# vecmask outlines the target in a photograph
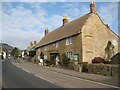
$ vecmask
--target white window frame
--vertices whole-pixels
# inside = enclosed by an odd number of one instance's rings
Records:
[[[73,52],[71,50],[70,52],[66,52],[66,56],[71,59],[73,59]]]
[[[56,48],[59,48],[59,42],[56,42]]]
[[[72,37],[68,37],[66,40],[66,45],[68,45],[72,44]]]

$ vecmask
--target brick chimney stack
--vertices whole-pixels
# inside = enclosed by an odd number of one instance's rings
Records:
[[[48,28],[46,28],[45,30],[45,34],[46,36],[49,32]]]
[[[96,14],[97,13],[96,9],[96,5],[94,1],[92,0],[91,0],[90,9],[90,13],[95,13]]]
[[[108,24],[106,24],[104,25],[108,28],[110,28]]]
[[[68,23],[68,17],[67,16],[63,16],[63,26]]]
[[[30,46],[33,46],[33,43],[31,41]]]

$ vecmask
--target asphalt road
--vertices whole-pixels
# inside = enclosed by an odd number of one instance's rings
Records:
[[[44,80],[37,77],[33,74],[25,72],[25,71],[19,68],[18,68],[12,64],[10,60],[4,60],[6,61],[2,62],[2,87],[5,88],[59,88],[59,86],[56,86],[56,85]]]

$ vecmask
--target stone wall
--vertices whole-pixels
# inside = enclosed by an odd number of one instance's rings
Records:
[[[119,65],[115,65],[105,64],[88,64],[87,66],[88,70],[88,73],[92,73],[101,75],[108,76],[118,77],[119,76],[120,77],[118,74],[119,74],[120,70],[120,69]]]
[[[115,48],[114,49],[114,53],[117,53],[118,51],[118,37],[115,33],[111,31],[111,29],[106,26],[100,19],[98,15],[94,14],[91,14],[91,18],[90,16],[89,18],[86,22],[83,28],[82,29],[82,41],[83,61],[86,62],[91,63],[91,60],[95,58],[93,57],[100,57],[104,58],[106,57],[105,53],[105,49],[107,45],[108,41],[109,41],[113,42],[111,43],[114,44]]]
[[[64,53],[69,52],[73,52],[73,54],[78,53],[80,54],[80,61],[82,58],[81,54],[82,56],[82,49],[81,42],[82,44],[81,39],[81,34],[78,35],[76,35],[72,37],[72,44],[68,45],[66,45],[66,39],[65,39],[58,41],[57,42],[59,43],[59,47],[57,49],[56,47],[56,41],[55,43],[50,43],[52,44],[47,45],[47,50],[44,50],[44,47],[41,47],[40,50],[41,51],[43,52],[46,57],[47,55],[48,60],[50,60],[50,53],[52,52],[56,52],[60,53],[60,59],[61,61],[61,57]],[[38,49],[37,52],[38,54]]]

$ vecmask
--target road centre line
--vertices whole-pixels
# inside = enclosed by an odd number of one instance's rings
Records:
[[[35,76],[47,81],[51,83],[55,83],[51,81],[40,76],[36,75]]]

